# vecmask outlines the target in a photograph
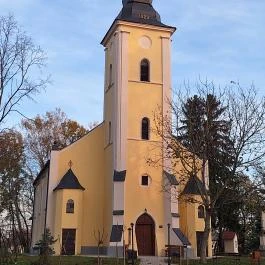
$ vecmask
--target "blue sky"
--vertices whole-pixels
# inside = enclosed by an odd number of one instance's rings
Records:
[[[11,12],[27,32],[48,54],[48,63],[46,71],[52,75],[53,83],[44,91],[35,98],[36,102],[25,101],[20,107],[26,115],[31,117],[59,107],[71,118],[76,120],[85,125],[93,121],[102,121],[104,62],[104,49],[99,43],[122,7],[121,0],[0,0],[0,15],[6,15]],[[264,96],[265,92],[265,1],[257,0],[154,0],[153,5],[159,12],[164,23],[177,27],[178,29],[173,38],[172,53],[172,73],[173,87],[178,88],[186,79],[193,83],[199,78],[212,80],[218,85],[225,86],[232,80],[238,81],[244,86],[249,86],[253,82]],[[14,115],[8,124],[15,124],[19,121],[20,117]]]

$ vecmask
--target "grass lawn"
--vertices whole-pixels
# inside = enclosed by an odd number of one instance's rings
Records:
[[[62,257],[54,256],[56,257],[51,257],[51,264],[54,265],[97,265],[97,259],[95,258],[84,257],[78,256],[72,256]],[[216,265],[252,265],[249,257],[242,257],[241,256],[240,261],[237,261],[233,258],[219,258],[216,260],[208,260],[207,264]],[[31,262],[37,261],[38,257],[22,256],[18,259],[17,265],[31,265]],[[102,265],[115,265],[117,264],[115,259],[112,259],[106,258],[104,259],[103,260]],[[199,260],[189,260],[187,264],[186,261],[182,261],[181,265],[199,265],[201,264]],[[265,259],[261,261],[260,265],[265,265]],[[119,265],[123,264],[123,260],[119,260]],[[253,265],[257,265],[259,264],[253,263]]]
[[[242,257],[235,259],[237,258],[231,257],[227,257],[225,258],[221,258],[208,260],[207,264],[216,265],[258,265],[258,263],[251,263],[251,261],[250,257]],[[189,261],[188,265],[201,265],[200,261],[198,260],[192,260],[194,261]],[[260,265],[265,265],[265,260],[263,259],[260,263]],[[185,262],[181,265],[186,265],[187,263]]]
[[[61,256],[63,257],[56,256],[52,256],[54,257],[50,257],[51,264],[54,265],[97,265],[97,258],[84,257],[80,256]],[[16,265],[31,265],[31,262],[37,261],[39,257],[25,256],[20,256]],[[104,258],[102,264],[103,265],[116,265],[116,259],[110,258]],[[119,260],[119,265],[123,264],[123,260]]]

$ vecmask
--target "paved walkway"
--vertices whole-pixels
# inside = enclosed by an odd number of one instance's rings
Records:
[[[140,261],[141,259],[140,265],[167,265],[166,258],[167,257],[157,257],[151,256],[153,257],[139,257]]]

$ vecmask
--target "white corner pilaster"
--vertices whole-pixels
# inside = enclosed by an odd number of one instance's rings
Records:
[[[162,47],[162,72],[163,96],[162,106],[163,114],[163,119],[166,119],[167,123],[171,124],[172,120],[171,115],[171,108],[170,106],[172,98],[171,70],[171,41],[170,37],[161,37]],[[166,178],[164,180],[164,184],[167,189],[164,196],[165,214],[165,219],[167,223],[170,223],[172,228],[179,228],[179,218],[178,211],[179,213],[178,204],[178,196],[176,186],[170,184]],[[167,144],[163,139],[163,168],[171,174],[171,159],[167,155]],[[165,137],[169,134],[168,128],[164,128],[164,132],[163,133]]]
[[[114,170],[118,171],[118,172],[126,170],[127,154],[127,139],[128,117],[127,111],[128,101],[128,46],[129,32],[121,31],[115,31],[114,41],[113,68],[114,85],[113,96],[113,118],[112,116],[113,124],[113,158]],[[125,204],[124,187],[124,182],[113,182],[113,211],[124,211]],[[124,225],[124,214],[122,215],[113,215],[112,221],[113,225]],[[122,247],[123,241],[114,244]]]
[[[53,190],[57,185],[59,180],[58,179],[58,170],[59,160],[58,162],[59,151],[51,151],[50,166],[49,172],[48,189],[48,196],[47,207],[46,212],[47,210],[46,217],[46,228],[48,228],[51,230],[52,234],[55,232],[54,229],[54,221],[55,204],[56,204],[54,195]],[[58,235],[53,235],[55,236],[57,236]]]
[[[115,85],[114,98],[113,102],[114,102],[113,120],[114,124],[114,167],[117,171],[121,171],[126,169],[126,157],[127,153],[126,151],[127,129],[127,119],[128,87],[128,41],[129,33],[122,31],[117,31],[115,34],[115,44],[114,67],[114,81]]]
[[[162,118],[167,120],[168,123],[171,123],[171,114],[170,105],[172,97],[171,92],[172,94],[171,83],[171,39],[168,37],[161,37],[162,47],[162,81],[163,97],[162,104],[163,116]],[[164,169],[168,171],[171,167],[171,163],[170,159],[167,158],[166,153],[167,146],[165,141],[163,141],[163,165]],[[164,128],[164,132],[162,133],[166,136],[169,133],[168,128]]]

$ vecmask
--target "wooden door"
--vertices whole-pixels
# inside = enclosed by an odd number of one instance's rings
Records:
[[[75,247],[76,233],[76,229],[63,229],[62,232],[62,252],[61,250],[62,255],[75,255]]]
[[[197,257],[198,257],[202,256],[200,254],[201,249],[201,245],[203,237],[203,233],[205,232],[196,232],[197,244]],[[206,257],[208,257],[208,243],[207,241],[206,253]]]
[[[140,216],[136,223],[136,238],[138,251],[138,255],[141,256],[154,256],[155,254],[155,225],[153,219],[147,214],[143,214],[145,215]]]

